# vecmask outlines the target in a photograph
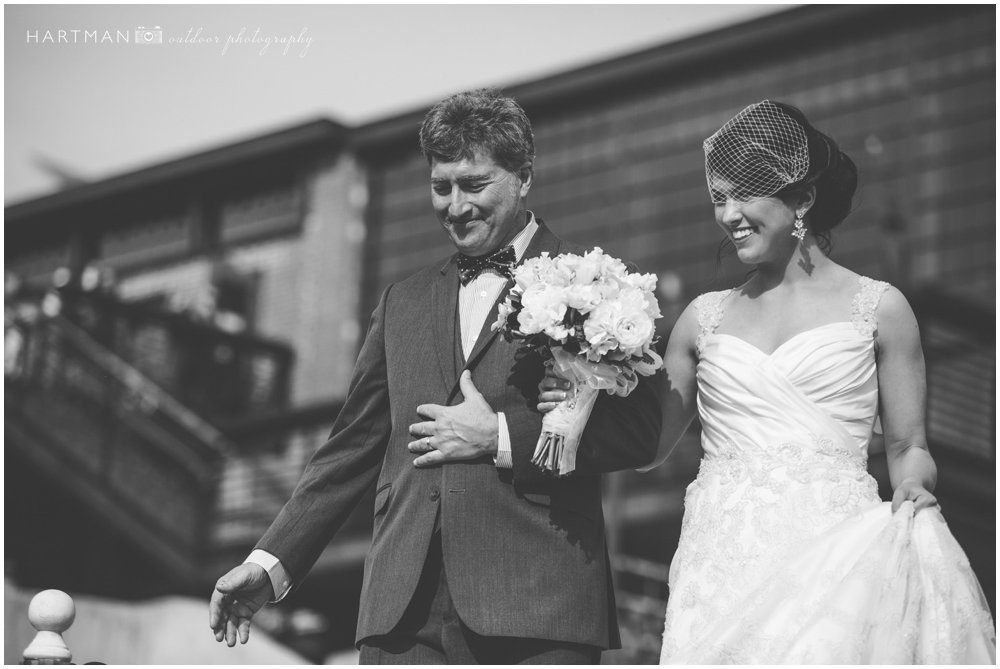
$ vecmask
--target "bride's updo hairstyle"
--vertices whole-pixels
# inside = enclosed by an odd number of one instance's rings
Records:
[[[790,185],[779,191],[778,196],[812,186],[816,187],[816,200],[807,215],[807,227],[816,235],[827,233],[845,219],[852,209],[858,178],[857,168],[851,158],[841,151],[834,140],[811,125],[801,110],[791,105],[777,102],[777,106],[801,126],[807,138],[810,168],[801,182]]]
[[[813,127],[799,109],[786,103],[763,100],[744,109],[704,142],[708,186],[714,202],[723,204],[730,197],[739,201],[772,196],[782,197],[815,186],[816,198],[806,217],[806,226],[817,238],[822,248],[829,248],[829,232],[850,213],[857,184],[857,170],[853,161],[839,149],[833,139]]]

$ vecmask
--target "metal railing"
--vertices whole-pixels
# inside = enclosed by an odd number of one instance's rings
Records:
[[[218,424],[263,412],[275,411],[287,408],[294,353],[289,345],[247,333],[227,332],[212,324],[198,321],[188,315],[121,301],[104,294],[64,288],[60,292],[62,315],[88,333],[94,340],[137,369],[186,406],[211,422]]]
[[[222,434],[126,362],[96,343],[88,334],[64,318],[56,316],[18,325],[21,344],[18,363],[5,378],[5,428],[9,448],[16,448],[21,457],[46,471],[82,502],[129,534],[155,558],[184,579],[195,576],[209,528],[220,466],[232,449]]]

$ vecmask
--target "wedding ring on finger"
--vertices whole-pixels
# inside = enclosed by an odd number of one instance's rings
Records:
[[[425,437],[424,437],[422,441],[423,441],[426,448],[430,449],[431,447],[430,442],[431,438],[429,436]]]

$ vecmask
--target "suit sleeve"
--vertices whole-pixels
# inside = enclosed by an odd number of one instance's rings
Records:
[[[276,556],[290,573],[294,582],[299,585],[333,536],[379,475],[391,430],[385,348],[385,315],[390,287],[385,292],[372,315],[369,329],[357,361],[344,405],[335,422],[329,438],[315,453],[306,467],[291,497],[255,547]]]
[[[663,370],[649,377],[640,376],[636,389],[627,397],[613,396],[601,391],[583,433],[578,450],[576,470],[571,476],[603,473],[646,466],[654,460],[657,452],[662,422],[662,411],[660,399]],[[535,407],[537,403],[537,385],[542,375],[540,360],[538,370],[522,383],[524,394],[516,406],[505,407],[510,437],[514,480],[523,483],[552,477],[530,462],[541,430],[542,416]]]
[[[612,396],[603,391],[599,396],[583,433],[577,456],[576,470],[579,474],[600,473],[641,467],[649,464],[654,460],[657,453],[662,422],[662,412],[660,398],[660,384],[663,371],[648,377],[640,376],[638,385],[628,397]]]

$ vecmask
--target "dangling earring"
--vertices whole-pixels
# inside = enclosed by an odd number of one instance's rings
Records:
[[[795,228],[792,232],[791,235],[799,240],[800,244],[804,239],[806,232],[802,215],[796,214],[795,222],[794,224]]]

